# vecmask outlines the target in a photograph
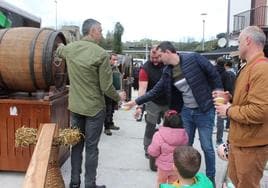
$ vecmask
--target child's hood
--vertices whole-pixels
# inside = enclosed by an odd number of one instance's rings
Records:
[[[176,128],[164,127],[160,127],[159,129],[159,133],[165,142],[169,144],[170,145],[186,145],[188,142],[188,136],[185,130],[186,129],[180,128]]]

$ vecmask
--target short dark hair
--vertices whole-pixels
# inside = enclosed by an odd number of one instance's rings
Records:
[[[175,47],[172,43],[168,41],[163,41],[165,42],[161,42],[157,47],[157,51],[159,49],[163,52],[165,52],[167,50],[171,51],[172,53],[176,53],[177,49]]]
[[[226,62],[226,59],[223,57],[218,57],[216,60],[216,64],[219,66],[223,67]]]
[[[114,52],[111,52],[110,54],[110,58],[111,60],[112,56],[116,56],[118,55]]]
[[[174,162],[175,165],[181,177],[189,179],[189,178],[193,178],[199,170],[200,168],[201,160],[201,156],[199,152],[194,148],[191,146],[180,146],[176,147],[173,154]]]
[[[92,19],[88,19],[84,21],[82,27],[82,32],[83,36],[89,35],[88,34],[91,29],[91,28],[95,27],[95,26],[100,24],[101,23],[96,20]]]
[[[183,124],[181,118],[181,116],[174,110],[169,110],[165,112],[164,116],[164,120],[163,125],[164,127],[177,128],[183,128]]]
[[[225,62],[225,66],[232,67],[233,65],[233,60],[229,60]]]

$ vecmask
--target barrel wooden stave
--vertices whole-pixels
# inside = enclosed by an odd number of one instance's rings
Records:
[[[62,33],[46,28],[39,29],[39,28],[20,27],[16,28],[12,28],[7,30],[0,30],[0,87],[10,90],[17,91],[22,91],[33,92],[37,90],[48,90],[50,86],[55,84],[54,82],[55,74],[60,73],[63,77],[66,76],[66,65],[64,61],[60,67],[55,67],[53,62],[54,58],[53,57],[58,43],[65,43],[65,39]],[[62,85],[65,85],[64,81],[62,81]],[[64,77],[62,80],[66,80]]]

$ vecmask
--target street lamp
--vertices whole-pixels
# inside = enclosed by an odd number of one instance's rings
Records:
[[[56,23],[55,27],[57,31],[57,0],[54,0],[55,4],[55,25]]]
[[[148,52],[148,45],[146,41],[145,52],[145,56],[146,62],[148,59],[148,55],[149,57]]]
[[[206,50],[205,49],[205,45],[204,47],[205,43],[204,45],[205,39],[205,15],[206,17],[207,13],[201,13],[201,15],[203,18],[202,23],[203,21],[203,31],[202,44],[202,51]]]

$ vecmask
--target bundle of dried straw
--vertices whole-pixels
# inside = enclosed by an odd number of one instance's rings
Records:
[[[68,128],[64,129],[60,129],[59,131],[59,135],[53,139],[53,145],[62,145],[66,146],[73,145],[77,144],[80,140],[82,136],[85,136],[76,128]],[[15,137],[15,146],[18,147],[28,147],[29,145],[36,144],[37,140],[37,130],[38,129],[25,127],[24,126],[16,130]]]

